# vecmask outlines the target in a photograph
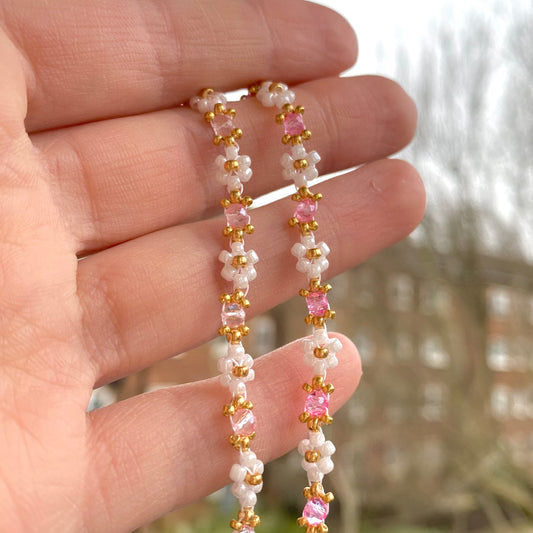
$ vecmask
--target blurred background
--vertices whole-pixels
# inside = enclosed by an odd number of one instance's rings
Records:
[[[533,141],[533,4],[525,0],[374,0],[370,2],[332,0],[320,2],[341,12],[354,25],[360,40],[360,60],[348,75],[378,73],[398,80],[415,99],[419,109],[419,129],[414,143],[398,156],[412,162],[421,172],[428,190],[428,210],[422,226],[406,240],[332,281],[331,303],[339,318],[330,326],[352,337],[361,352],[365,373],[360,388],[326,431],[337,446],[336,467],[326,484],[337,496],[328,524],[337,533],[533,532]],[[216,340],[95,392],[92,408],[151,389],[216,375],[216,360],[224,350],[225,339]],[[268,466],[259,511],[263,518],[262,533],[302,531],[294,524],[302,506],[301,490],[305,482],[298,453],[289,454]],[[138,531],[144,533],[225,532],[237,506],[227,487],[194,505],[171,514]],[[302,319],[302,304],[299,297],[250,322],[252,332],[245,342],[249,352],[260,355],[309,332]]]

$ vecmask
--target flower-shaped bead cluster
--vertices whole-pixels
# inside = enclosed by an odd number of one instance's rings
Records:
[[[331,457],[336,451],[334,444],[330,441],[326,441],[322,431],[315,432],[309,431],[309,438],[302,440],[297,448],[302,457],[302,468],[307,472],[309,483],[318,482],[322,482],[324,475],[330,473],[334,468],[334,464]]]
[[[327,259],[330,250],[325,242],[315,243],[314,234],[301,236],[301,243],[295,243],[290,252],[298,259],[296,267],[299,272],[306,273],[309,279],[314,278],[320,278],[320,275],[329,267],[329,263]]]
[[[256,96],[263,106],[267,107],[271,107],[275,106],[281,109],[284,105],[293,103],[295,99],[295,95],[293,91],[289,89],[286,84],[278,82],[274,83],[270,81],[267,81],[262,83],[259,89],[256,93]]]
[[[254,379],[254,371],[252,368],[254,361],[252,357],[246,353],[242,344],[229,344],[227,356],[220,358],[217,363],[218,369],[221,373],[219,378],[222,385],[228,387],[233,395],[246,395],[246,390],[245,383]]]
[[[200,113],[204,114],[209,112],[213,112],[216,105],[219,104],[226,106],[227,102],[227,99],[223,93],[216,92],[211,89],[208,89],[203,91],[201,95],[192,97],[189,102],[192,109],[198,110]]]
[[[240,454],[240,462],[233,465],[230,472],[230,477],[234,482],[232,486],[232,492],[239,501],[243,508],[249,508],[255,506],[257,499],[257,494],[261,491],[263,483],[262,476],[264,469],[263,463],[257,458],[255,453],[251,451],[246,451]]]
[[[249,181],[252,176],[251,161],[250,157],[245,155],[239,155],[237,146],[232,145],[225,148],[225,155],[220,155],[215,159],[216,171],[216,176],[217,180],[227,187],[228,191],[242,190],[242,183]]]
[[[254,265],[258,262],[258,257],[255,251],[251,250],[247,252],[244,249],[244,244],[241,242],[231,242],[231,253],[226,250],[221,251],[219,255],[219,260],[225,264],[221,272],[222,277],[228,281],[233,281],[235,289],[247,290],[250,282],[256,278],[257,274]]]
[[[315,375],[325,376],[328,369],[335,368],[338,364],[337,353],[341,351],[342,347],[342,343],[336,337],[328,337],[325,325],[324,327],[315,329],[312,337],[303,339],[302,343],[304,351],[304,362],[312,367]]]
[[[316,151],[307,152],[302,144],[297,144],[292,147],[291,154],[285,153],[281,156],[282,173],[285,179],[292,180],[297,188],[307,187],[308,182],[318,177],[319,173],[315,166],[321,159]]]

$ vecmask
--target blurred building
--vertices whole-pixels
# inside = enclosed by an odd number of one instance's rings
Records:
[[[439,255],[405,241],[372,258],[360,266],[332,280],[330,303],[338,317],[328,327],[351,337],[359,349],[363,363],[364,375],[357,393],[336,417],[336,423],[327,430],[338,446],[333,480],[338,491],[347,492],[349,487],[357,492],[363,505],[407,508],[431,505],[439,512],[472,507],[468,489],[492,476],[490,466],[508,456],[521,468],[533,473],[533,271],[530,264],[478,256],[474,263],[446,254]],[[217,375],[216,359],[224,353],[225,339],[219,338],[205,346],[160,363],[123,383],[119,397],[125,397],[142,391]],[[306,310],[304,298],[297,297],[249,323],[253,332],[246,341],[249,352],[261,355],[310,331],[303,320]],[[285,457],[279,481],[275,468],[267,486],[281,486],[297,497],[286,477],[287,469],[298,472],[300,457]],[[475,480],[470,474],[474,469],[480,476]]]

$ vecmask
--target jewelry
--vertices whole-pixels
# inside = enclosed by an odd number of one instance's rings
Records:
[[[200,94],[190,100],[191,107],[201,112],[214,131],[213,144],[224,147],[225,153],[215,158],[216,171],[215,176],[227,189],[228,197],[220,201],[227,221],[222,235],[229,238],[230,251],[223,250],[218,257],[224,265],[221,274],[224,279],[233,283],[233,292],[221,294],[220,301],[222,305],[221,319],[222,325],[217,332],[227,339],[227,354],[218,361],[221,384],[229,388],[232,395],[232,401],[224,406],[223,414],[230,419],[233,432],[229,439],[234,448],[239,451],[239,462],[231,466],[230,477],[233,481],[232,492],[240,504],[238,518],[230,522],[230,527],[237,533],[253,533],[260,522],[260,518],[254,511],[258,493],[262,490],[264,465],[250,449],[250,442],[255,436],[256,423],[252,403],[247,396],[246,383],[254,379],[253,358],[245,352],[241,339],[248,334],[250,328],[245,324],[246,310],[250,304],[246,297],[249,289],[249,282],[256,278],[255,264],[259,260],[254,250],[246,252],[244,246],[244,236],[254,232],[247,209],[252,203],[252,198],[243,195],[243,183],[248,181],[252,175],[250,158],[239,154],[237,140],[242,137],[242,130],[234,126],[233,121],[236,113],[234,109],[226,109],[227,99],[223,94],[205,88]]]
[[[309,485],[303,491],[307,500],[302,515],[298,520],[300,526],[306,527],[306,533],[325,533],[329,530],[325,523],[329,511],[329,503],[335,498],[331,492],[325,493],[322,483],[325,474],[330,473],[334,467],[331,455],[336,451],[333,442],[326,441],[321,425],[332,423],[332,418],[328,413],[329,399],[335,388],[326,382],[326,371],[338,365],[337,354],[343,346],[339,340],[328,336],[325,321],[335,316],[328,303],[327,294],[332,288],[329,284],[322,285],[321,275],[329,266],[327,256],[330,250],[325,242],[316,243],[314,233],[318,228],[318,223],[315,219],[318,203],[323,196],[319,193],[311,193],[307,182],[319,176],[315,165],[321,160],[316,151],[307,152],[302,143],[311,137],[311,132],[305,128],[303,119],[304,107],[294,105],[295,96],[285,83],[265,81],[250,88],[250,94],[255,96],[266,107],[276,107],[282,112],[276,115],[276,122],[284,126],[282,143],[292,148],[281,157],[282,173],[286,179],[293,180],[297,191],[291,198],[297,203],[293,216],[289,221],[289,226],[299,228],[301,240],[292,247],[291,252],[297,259],[296,269],[307,275],[309,288],[301,289],[298,293],[306,299],[308,311],[305,322],[313,327],[312,336],[303,340],[304,361],[312,367],[314,375],[310,384],[306,383],[303,387],[307,395],[304,404],[304,410],[298,419],[307,425],[309,432],[308,438],[303,439],[298,446],[299,453],[303,456],[302,465],[307,474]]]

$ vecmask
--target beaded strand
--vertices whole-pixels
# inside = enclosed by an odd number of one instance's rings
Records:
[[[332,289],[330,284],[322,285],[321,275],[330,266],[327,257],[330,250],[325,242],[316,243],[314,232],[319,228],[315,216],[322,194],[309,191],[308,182],[318,176],[316,165],[321,159],[316,151],[307,152],[302,143],[311,137],[311,132],[306,129],[303,119],[304,107],[294,106],[295,94],[285,83],[266,81],[250,87],[250,94],[255,96],[266,107],[276,107],[281,111],[276,117],[276,122],[284,127],[282,143],[290,147],[290,151],[281,157],[282,173],[285,178],[294,182],[297,192],[290,197],[297,204],[294,213],[288,222],[290,227],[298,227],[301,240],[293,245],[291,252],[297,259],[296,269],[307,275],[309,287],[300,290],[299,294],[306,299],[308,311],[305,322],[312,327],[312,335],[302,341],[305,361],[314,370],[311,383],[305,383],[303,388],[307,394],[299,420],[307,425],[309,436],[300,442],[298,449],[302,457],[302,467],[306,471],[309,485],[304,490],[306,502],[302,515],[298,520],[299,525],[306,528],[306,533],[326,533],[328,528],[325,522],[329,512],[329,503],[335,498],[331,492],[325,493],[322,483],[325,474],[330,473],[334,467],[331,457],[335,451],[334,443],[326,440],[321,426],[331,424],[332,418],[328,412],[330,395],[335,391],[333,385],[326,383],[326,371],[338,365],[337,354],[342,348],[342,343],[336,338],[328,336],[325,320],[334,318],[335,312],[330,309],[326,294]]]
[[[235,533],[254,533],[261,520],[254,510],[257,500],[257,494],[262,490],[264,465],[250,449],[250,442],[255,436],[256,423],[252,403],[247,396],[246,383],[254,379],[253,358],[245,351],[241,339],[250,332],[246,323],[246,310],[250,304],[246,297],[249,289],[249,283],[256,278],[255,264],[259,260],[254,250],[244,251],[244,236],[254,232],[247,209],[252,203],[250,196],[243,196],[243,184],[252,177],[251,160],[247,155],[240,155],[237,140],[242,137],[242,130],[234,126],[235,109],[226,109],[227,100],[224,94],[216,92],[212,89],[205,89],[190,100],[190,106],[202,113],[214,132],[213,144],[224,147],[224,155],[218,155],[215,160],[215,178],[227,188],[228,197],[221,200],[227,223],[222,232],[225,237],[229,237],[229,250],[222,250],[218,258],[224,265],[221,272],[222,277],[233,284],[233,292],[220,295],[222,325],[217,332],[227,338],[227,354],[218,360],[218,368],[221,373],[220,380],[223,386],[228,387],[232,395],[231,402],[224,406],[222,413],[230,419],[233,433],[228,440],[239,453],[239,462],[232,465],[229,476],[233,482],[232,492],[240,504],[239,516],[230,522],[230,526]]]

